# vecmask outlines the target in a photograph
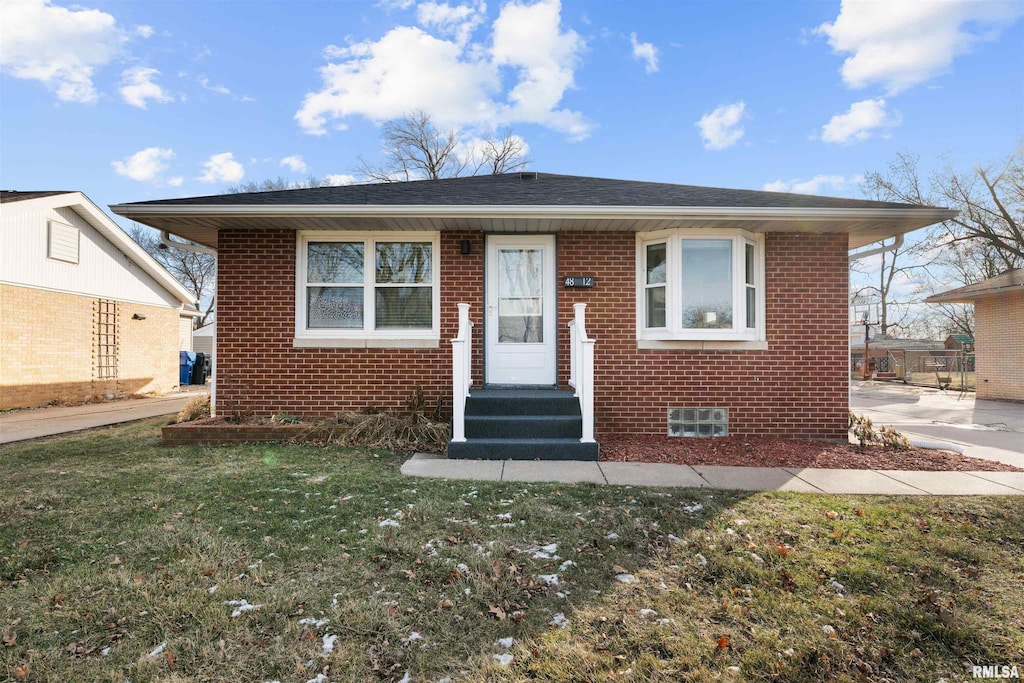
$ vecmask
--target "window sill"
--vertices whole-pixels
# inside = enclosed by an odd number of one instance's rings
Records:
[[[387,348],[400,349],[433,349],[441,347],[439,338],[353,338],[321,337],[317,338],[307,337],[294,337],[293,342],[293,348],[345,348],[354,349],[358,348],[379,349]]]
[[[769,350],[768,341],[731,340],[648,340],[638,339],[637,348],[641,350],[705,350],[744,351]]]

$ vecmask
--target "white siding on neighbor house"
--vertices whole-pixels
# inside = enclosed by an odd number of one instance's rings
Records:
[[[54,259],[77,264],[79,260],[79,244],[80,234],[78,229],[72,225],[50,220],[48,224],[48,257]]]
[[[193,318],[190,316],[181,316],[179,319],[179,350],[189,351],[193,350]]]
[[[0,282],[137,303],[178,308],[181,304],[175,297],[97,231],[93,226],[70,207],[53,209],[23,210],[15,204],[0,205]],[[50,227],[52,221],[77,228],[79,241],[78,264],[50,258]]]
[[[213,337],[215,330],[214,324],[209,324],[201,328],[196,329],[193,333],[193,351],[200,352],[212,357],[214,350]]]

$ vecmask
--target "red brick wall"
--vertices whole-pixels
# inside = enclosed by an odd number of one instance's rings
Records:
[[[560,290],[559,306],[560,330],[572,316],[572,303],[587,303],[587,333],[595,339],[595,425],[598,433],[666,434],[669,407],[728,407],[730,434],[825,439],[846,439],[848,407],[847,242],[846,235],[766,234],[766,317],[767,351],[638,350],[636,346],[635,235],[564,233],[558,235],[558,275],[595,274],[595,289]],[[567,339],[559,339],[559,378],[568,377],[569,361]]]
[[[769,234],[766,238],[767,351],[637,350],[635,323],[635,235],[563,233],[558,235],[558,274],[595,274],[598,286],[591,290],[559,290],[559,382],[567,382],[569,361],[566,323],[572,318],[572,303],[588,302],[588,331],[596,340],[596,427],[599,434],[618,432],[665,434],[668,407],[729,407],[731,434],[845,439],[847,421],[847,252],[845,235]],[[287,230],[250,231],[222,231],[219,238],[218,367],[217,410],[222,415],[289,413],[320,417],[368,407],[401,408],[418,386],[424,390],[429,407],[442,396],[446,413],[450,415],[450,340],[456,333],[456,302],[469,302],[475,322],[473,379],[478,387],[482,377],[482,333],[483,233],[443,233],[441,239],[441,347],[437,349],[294,349],[295,232]],[[460,240],[472,239],[473,254],[460,255]]]
[[[342,349],[294,348],[296,233],[290,229],[249,231],[220,231],[218,262],[217,413],[225,416],[287,414],[328,417],[345,410],[360,410],[370,407],[400,409],[418,388],[422,388],[430,411],[440,396],[449,415],[451,407],[451,340],[457,334],[457,302],[470,302],[472,318],[479,320],[482,298],[483,256],[483,233],[443,233],[440,244],[441,314],[440,348],[434,349]],[[472,240],[472,255],[460,255],[460,240]],[[475,353],[474,378],[481,377],[482,367],[479,353]],[[474,349],[480,349],[482,326],[474,328]]]

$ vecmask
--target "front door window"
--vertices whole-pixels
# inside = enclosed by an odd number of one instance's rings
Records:
[[[541,343],[544,339],[543,320],[544,303],[543,298],[543,251],[539,249],[512,249],[500,248],[498,252],[498,343],[505,344]]]

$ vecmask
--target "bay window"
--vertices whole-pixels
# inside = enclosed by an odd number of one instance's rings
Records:
[[[739,230],[700,230],[678,229],[637,235],[638,274],[637,283],[638,339],[654,341],[760,341],[764,340],[763,236]]]
[[[438,234],[429,232],[402,233],[398,232],[362,233],[309,231],[299,233],[297,255],[296,346],[374,346],[374,341],[387,342],[382,346],[400,346],[402,341],[410,341],[412,346],[436,345],[439,335],[439,293]],[[431,340],[436,344],[422,344]]]

